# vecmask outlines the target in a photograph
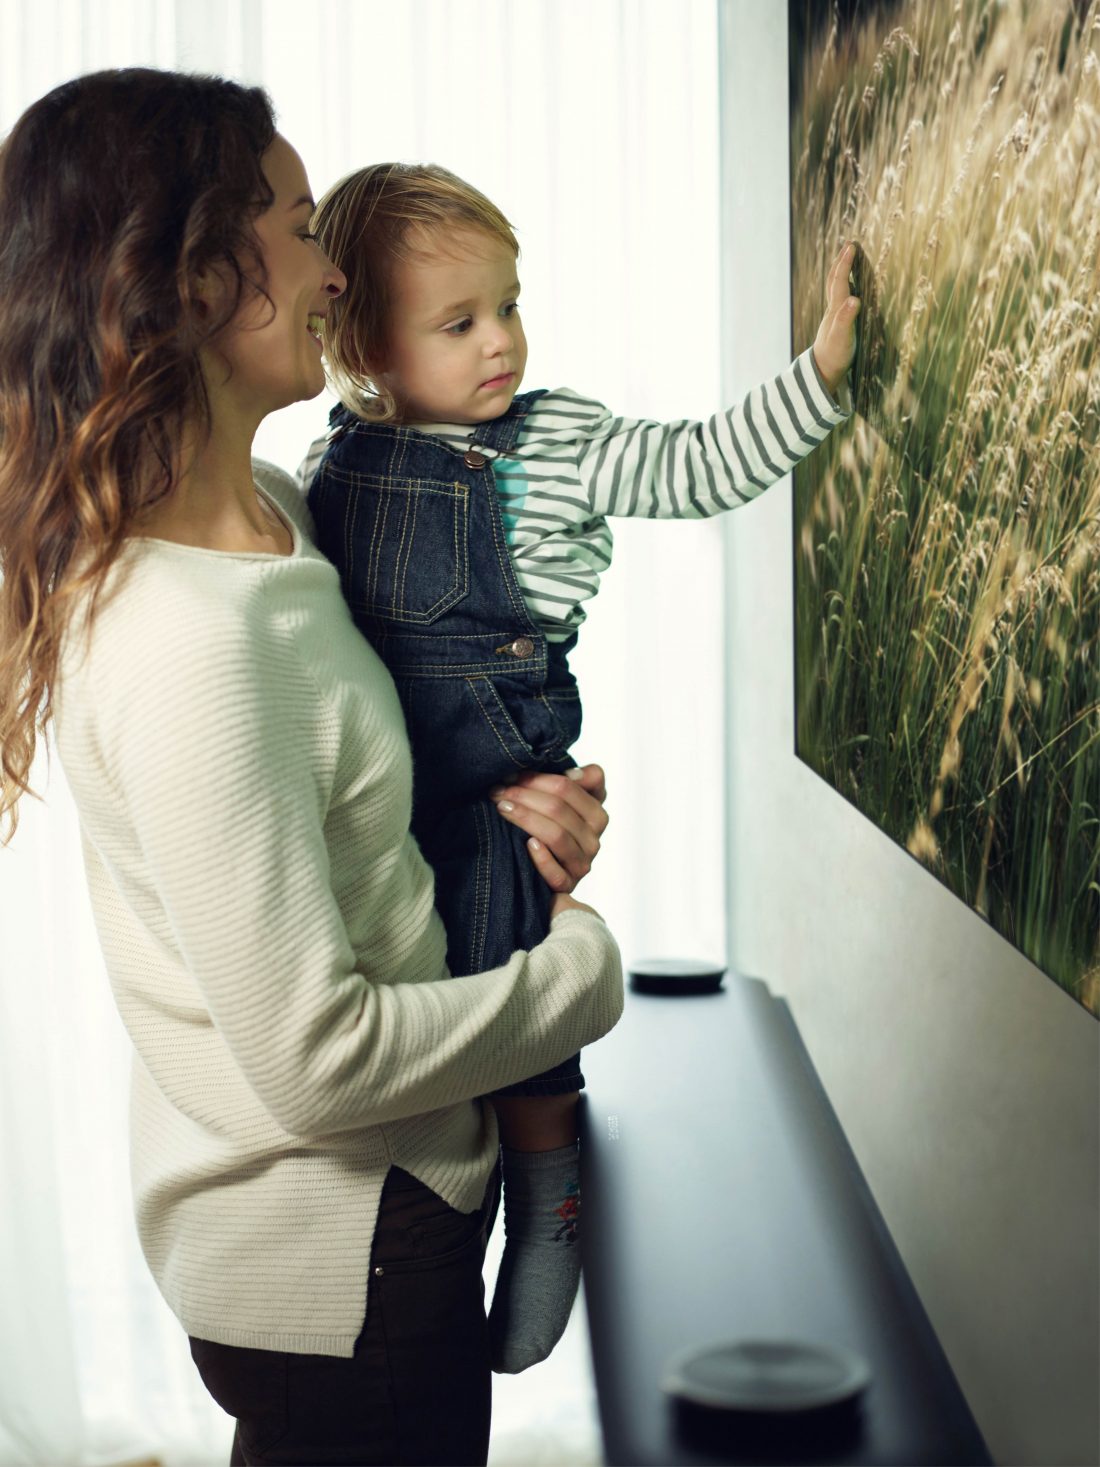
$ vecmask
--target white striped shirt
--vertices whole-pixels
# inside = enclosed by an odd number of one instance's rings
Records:
[[[784,476],[851,413],[846,388],[842,405],[830,397],[809,348],[776,378],[753,389],[740,404],[705,421],[681,420],[665,423],[614,416],[606,406],[562,387],[538,397],[525,417],[516,446],[503,456],[478,441],[478,425],[416,423],[408,425],[462,452],[474,445],[491,460],[506,533],[518,583],[534,620],[551,641],[565,641],[585,619],[584,603],[595,595],[612,555],[611,517],[698,519],[742,505]],[[328,440],[322,437],[312,447],[298,474],[303,487],[310,484]]]

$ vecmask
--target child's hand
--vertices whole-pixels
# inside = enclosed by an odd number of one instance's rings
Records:
[[[513,784],[494,788],[489,793],[503,817],[517,825],[533,838],[528,847],[533,861],[547,885],[556,892],[570,892],[587,872],[600,847],[600,838],[609,821],[603,807],[606,791],[603,769],[595,764],[560,774],[527,773],[519,776]]]
[[[855,258],[856,244],[850,240],[844,246],[833,263],[828,276],[826,294],[826,309],[813,344],[813,355],[822,379],[835,398],[857,350],[855,324],[861,305],[860,299],[849,292],[849,272]]]

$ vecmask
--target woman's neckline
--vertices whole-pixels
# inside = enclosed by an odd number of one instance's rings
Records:
[[[209,555],[234,559],[261,560],[286,560],[299,556],[302,549],[302,539],[297,526],[270,494],[254,481],[254,489],[262,505],[290,536],[291,546],[289,550],[221,549],[212,546],[200,545],[153,535],[141,535],[132,537],[131,543],[142,543],[164,546],[193,555]]]

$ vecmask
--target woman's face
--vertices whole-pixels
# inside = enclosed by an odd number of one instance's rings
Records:
[[[275,198],[271,206],[256,219],[254,227],[267,277],[266,287],[270,302],[259,296],[247,300],[216,340],[217,356],[223,365],[220,374],[215,367],[208,372],[209,388],[214,403],[256,423],[268,413],[291,403],[316,396],[325,386],[322,352],[323,321],[332,299],[343,292],[347,282],[310,234],[309,225],[314,206],[302,160],[286,140],[277,134],[261,162]]]

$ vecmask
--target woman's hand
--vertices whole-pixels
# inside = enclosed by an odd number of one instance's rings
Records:
[[[602,806],[607,794],[603,769],[593,763],[561,774],[525,773],[510,785],[496,787],[488,793],[502,816],[529,834],[528,850],[543,879],[554,892],[570,892],[590,869],[609,819]]]

